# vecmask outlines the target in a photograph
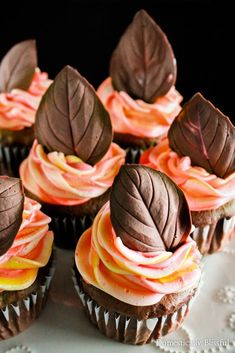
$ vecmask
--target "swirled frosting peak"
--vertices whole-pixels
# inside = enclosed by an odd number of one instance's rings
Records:
[[[41,72],[39,68],[35,68],[34,75],[32,81],[28,89],[24,90],[17,88],[12,89],[10,92],[6,92],[0,93],[0,129],[5,130],[21,130],[24,128],[30,127],[34,124],[36,111],[43,95],[46,91],[52,82],[48,77],[47,73]]]
[[[123,302],[137,306],[144,306],[156,304],[164,295],[181,291],[192,287],[197,284],[201,274],[199,263],[201,257],[197,249],[196,243],[188,236],[175,251],[166,251],[142,252],[131,249],[124,244],[113,228],[110,217],[110,208],[109,203],[106,203],[96,216],[94,221],[92,227],[85,231],[79,240],[76,249],[75,255],[76,265],[83,279],[88,283],[116,298]]]
[[[173,85],[168,92],[163,97],[157,97],[153,103],[148,103],[140,99],[133,99],[127,92],[123,91],[118,92],[118,91],[114,89],[111,78],[109,76],[98,88],[97,93],[110,115],[114,132],[117,133],[128,134],[139,137],[156,138],[166,134],[173,120],[181,110],[180,104],[183,98]]]
[[[22,223],[13,243],[6,253],[0,256],[0,291],[11,291],[24,289],[30,286],[36,279],[39,268],[46,265],[50,257],[52,251],[53,237],[53,233],[47,229],[50,221],[50,218],[40,211],[40,204],[37,202],[26,197],[25,199]]]
[[[207,170],[201,167],[193,165],[189,156],[180,157],[177,153],[170,148],[168,138],[166,137],[161,140],[157,146],[149,149],[143,153],[140,159],[140,163],[160,171],[168,175],[183,191],[187,199],[191,211],[200,211],[217,209],[219,207],[234,199],[235,197],[235,172],[234,172],[225,178],[218,177],[214,174],[209,173]]]
[[[53,204],[66,205],[77,205],[85,202],[92,198],[98,197],[107,191],[111,186],[115,176],[118,172],[120,167],[125,162],[125,151],[112,142],[109,149],[103,158],[93,166],[86,163],[77,156],[73,155],[65,155],[64,153],[55,151],[46,153],[43,147],[35,140],[29,155],[22,163],[20,167],[20,174],[24,187],[33,194],[37,196],[42,201]]]

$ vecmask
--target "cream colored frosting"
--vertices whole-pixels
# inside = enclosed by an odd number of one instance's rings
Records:
[[[116,144],[112,143],[109,149],[103,158],[93,166],[83,162],[81,159],[74,155],[66,156],[60,152],[51,152],[46,154],[42,146],[35,140],[29,155],[22,163],[20,167],[20,174],[24,187],[29,191],[38,197],[42,201],[53,204],[66,205],[77,205],[85,202],[92,198],[98,197],[107,191],[111,186],[115,177],[121,166],[125,161],[125,151]]]
[[[216,209],[235,198],[235,172],[226,178],[224,179],[220,178],[213,174],[208,173],[205,169],[197,166],[192,166],[190,157],[186,156],[181,158],[177,153],[170,149],[168,140],[166,137],[161,140],[157,146],[149,149],[143,153],[140,159],[140,163],[162,172],[168,175],[183,191],[187,199],[191,211],[200,211]]]
[[[156,138],[165,134],[168,130],[175,116],[180,112],[181,108],[180,104],[183,98],[173,86],[165,96],[157,98],[155,102],[152,104],[147,103],[140,99],[136,100],[132,99],[127,93],[123,91],[119,92],[114,90],[111,82],[111,78],[109,77],[101,84],[97,91],[97,93],[110,115],[114,131],[118,133],[130,134],[139,137]]]
[[[49,224],[51,220],[50,218],[40,211],[41,205],[37,202],[28,198],[25,198],[23,216],[23,220],[20,228],[11,247],[4,255],[0,256],[0,291],[6,291],[21,290],[29,287],[36,279],[39,268],[45,266],[48,262],[51,255],[53,242],[53,232],[49,231]]]
[[[110,216],[110,208],[109,202],[104,205],[95,218],[92,227],[84,232],[78,242],[75,253],[75,259],[77,268],[83,279],[88,283],[98,288],[121,301],[132,305],[141,306],[152,305],[160,301],[163,296],[167,294],[179,292],[196,285],[199,280],[201,274],[201,270],[199,265],[200,255],[195,242],[189,237],[176,251],[142,252],[132,250],[125,246],[120,238],[116,235],[111,223]]]
[[[46,91],[52,82],[48,77],[47,73],[41,71],[37,68],[34,75],[32,82],[28,90],[26,91],[19,89],[14,89],[8,93],[0,93],[0,129],[9,130],[21,130],[26,127],[30,127],[34,124],[35,120],[35,114],[40,102],[43,95]]]

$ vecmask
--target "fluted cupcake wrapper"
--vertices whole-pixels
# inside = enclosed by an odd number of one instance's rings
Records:
[[[56,245],[61,248],[66,249],[75,249],[78,240],[84,231],[89,228],[92,223],[93,219],[90,215],[88,215],[81,217],[71,216],[50,216],[52,220],[50,224],[50,228],[54,233],[54,240]]]
[[[140,157],[143,151],[144,150],[137,147],[136,148],[132,147],[129,147],[125,149],[126,153],[126,163],[131,163],[129,164],[135,163],[133,164],[138,164],[139,162]]]
[[[10,338],[18,334],[28,328],[31,324],[40,314],[46,303],[50,286],[51,281],[55,270],[54,266],[54,262],[52,261],[51,265],[43,278],[42,278],[37,290],[29,294],[23,298],[16,302],[5,306],[4,308],[0,308],[0,341],[6,339]]]
[[[180,327],[188,313],[191,306],[196,296],[196,294],[186,302],[176,311],[168,315],[144,320],[138,320],[134,317],[130,317],[119,313],[110,311],[100,305],[87,294],[83,290],[78,282],[75,274],[73,272],[73,280],[76,291],[81,301],[83,307],[92,324],[96,326],[102,333],[108,337],[123,343],[138,345],[149,343],[175,330]]]
[[[3,175],[7,175],[17,177],[19,177],[19,167],[22,161],[28,156],[30,149],[30,147],[26,146],[8,146],[0,145],[0,174]]]
[[[199,250],[203,255],[210,254],[217,252],[223,249],[223,248],[231,239],[235,234],[235,216],[230,218],[223,218],[212,224],[202,227],[196,227],[192,233],[191,232],[191,237],[195,240],[198,246]]]

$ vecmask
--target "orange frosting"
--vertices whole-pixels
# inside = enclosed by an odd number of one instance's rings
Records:
[[[158,302],[166,294],[179,292],[196,285],[199,280],[201,274],[201,270],[199,265],[200,255],[195,242],[190,238],[174,252],[166,251],[152,252],[142,252],[131,250],[123,244],[121,239],[116,235],[111,223],[109,202],[107,202],[99,212],[95,218],[92,227],[84,232],[78,242],[75,253],[75,257],[76,265],[83,279],[88,283],[118,299],[124,302],[132,305],[143,306],[152,305]]]
[[[37,202],[26,197],[25,199],[22,224],[11,247],[4,255],[0,256],[0,291],[6,291],[21,290],[29,287],[36,279],[39,268],[45,266],[48,262],[51,255],[53,242],[53,232],[49,231],[49,226],[48,225],[51,219],[40,211],[41,205]]]
[[[140,163],[162,172],[168,175],[183,191],[187,199],[191,211],[200,211],[216,209],[235,198],[235,172],[226,178],[224,179],[220,178],[213,174],[208,173],[205,169],[197,166],[192,166],[190,157],[186,156],[181,158],[179,155],[170,149],[168,139],[164,137],[157,146],[149,149],[143,153],[140,159]]]
[[[116,144],[112,143],[107,153],[99,162],[92,166],[83,162],[79,157],[71,155],[67,156],[60,152],[55,152],[45,153],[42,146],[35,140],[33,146],[27,159],[23,161],[20,167],[20,174],[24,187],[38,197],[42,201],[53,204],[66,205],[77,205],[85,202],[92,198],[98,197],[107,191],[111,186],[115,177],[125,160],[125,151]]]
[[[183,98],[173,86],[165,96],[157,98],[155,102],[152,104],[147,103],[140,99],[136,100],[132,99],[127,93],[123,91],[119,92],[114,90],[111,82],[111,78],[109,77],[101,84],[97,91],[97,93],[110,115],[114,131],[119,133],[130,134],[139,137],[144,137],[155,138],[164,135],[168,130],[175,116],[180,112],[181,108],[180,104]]]
[[[34,77],[30,86],[28,90],[26,91],[19,89],[14,89],[8,93],[0,93],[0,129],[11,130],[21,130],[26,127],[30,127],[34,124],[35,120],[35,114],[40,102],[43,95],[52,82],[52,80],[49,80],[47,73],[41,71],[37,68],[35,71]]]

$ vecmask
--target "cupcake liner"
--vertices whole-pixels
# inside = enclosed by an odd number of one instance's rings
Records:
[[[55,270],[53,260],[51,265],[42,279],[39,285],[37,290],[29,294],[23,298],[0,309],[0,341],[14,336],[25,330],[40,314],[46,303],[50,286],[51,281]]]
[[[235,234],[235,216],[229,218],[223,218],[212,224],[202,227],[196,227],[192,233],[191,232],[191,237],[195,240],[202,255],[211,254],[219,251],[223,249],[226,244]]]
[[[138,345],[149,343],[177,329],[182,323],[187,315],[196,295],[191,298],[176,311],[168,315],[142,320],[138,320],[134,317],[130,317],[119,313],[110,311],[101,306],[87,294],[83,290],[77,280],[76,275],[73,274],[73,280],[76,291],[81,301],[83,307],[92,324],[96,326],[102,333],[108,337],[123,343]]]
[[[82,234],[92,223],[93,218],[89,215],[81,217],[71,216],[50,216],[52,220],[50,224],[50,228],[54,233],[54,241],[57,246],[64,249],[75,249],[77,242],[79,238]]]
[[[139,163],[139,160],[141,155],[143,151],[143,149],[137,147],[133,148],[135,147],[129,147],[125,149],[126,153],[126,163],[131,163],[129,164],[135,163],[133,164],[138,163]]]
[[[26,146],[8,146],[0,145],[0,172],[3,176],[4,174],[10,176],[19,177],[19,167],[22,161],[28,156],[30,149],[30,147]]]

